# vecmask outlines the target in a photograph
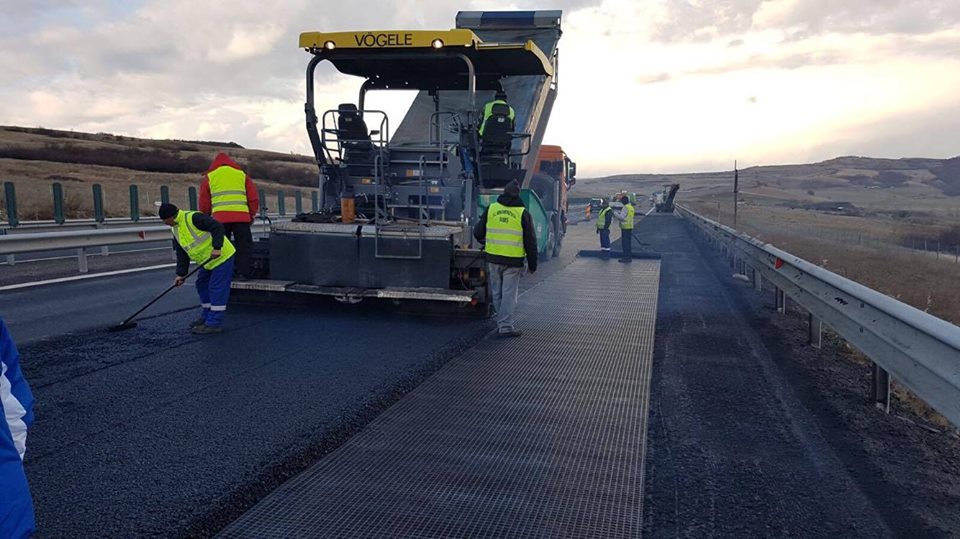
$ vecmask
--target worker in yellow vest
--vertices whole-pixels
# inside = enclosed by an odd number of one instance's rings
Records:
[[[608,201],[604,198],[601,204],[601,209],[598,214],[596,226],[599,236],[602,254],[604,258],[609,258],[610,254],[610,229],[612,222],[612,210],[609,206]]]
[[[514,327],[514,313],[518,297],[519,281],[524,269],[525,259],[531,274],[538,270],[537,243],[532,215],[526,210],[520,197],[520,186],[516,180],[512,180],[505,188],[503,194],[483,212],[474,231],[475,238],[484,245],[484,250],[488,266],[488,285],[490,289],[491,301],[496,313],[499,337],[517,337],[522,334]]]
[[[177,259],[175,286],[181,286],[185,281],[190,261],[202,265],[195,283],[201,303],[201,317],[190,325],[193,334],[211,334],[221,332],[228,299],[234,266],[234,255],[236,251],[232,243],[225,237],[224,226],[214,219],[200,212],[194,211],[183,211],[173,204],[165,203],[159,207],[159,216],[165,224],[172,228]]]
[[[482,113],[482,118],[478,130],[478,135],[482,138],[488,121],[494,116],[494,107],[498,105],[502,105],[506,118],[509,123],[511,132],[515,126],[515,110],[507,102],[507,94],[502,90],[498,90],[495,95],[494,99],[485,104]]]
[[[253,246],[251,225],[259,209],[259,194],[253,182],[234,160],[221,151],[215,158],[201,183],[198,205],[201,212],[211,216],[223,225],[226,237],[233,242],[237,251],[236,272],[238,279],[242,280],[251,276],[251,257]]]
[[[620,200],[623,205],[622,209],[613,215],[620,221],[622,258],[618,261],[626,263],[632,262],[632,252],[633,232],[635,217],[635,209],[628,196],[624,195]]]

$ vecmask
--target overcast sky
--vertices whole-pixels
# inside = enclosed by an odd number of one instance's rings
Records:
[[[152,137],[234,141],[251,148],[310,154],[303,124],[303,73],[309,55],[296,47],[299,32],[380,29],[445,29],[453,26],[457,9],[564,9],[559,98],[547,133],[547,142],[562,144],[579,164],[581,177],[632,172],[671,172],[729,169],[736,158],[744,166],[821,160],[840,155],[948,157],[960,154],[960,0],[561,0],[550,3],[463,0],[457,7],[445,0],[280,1],[271,6],[261,1],[153,0],[0,0],[0,123]],[[360,81],[328,73],[318,84],[319,109],[354,100]],[[380,103],[400,114],[405,96]]]

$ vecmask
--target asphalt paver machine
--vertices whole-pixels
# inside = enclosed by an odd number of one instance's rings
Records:
[[[286,293],[330,296],[352,304],[368,298],[427,301],[485,313],[487,304],[485,262],[471,234],[483,208],[514,178],[528,186],[556,93],[557,45],[560,35],[561,11],[459,12],[456,29],[437,31],[408,31],[308,32],[300,35],[300,47],[311,55],[306,72],[306,130],[319,167],[320,211],[272,225],[268,241],[257,242],[254,257],[257,278],[233,284],[240,296]],[[360,79],[358,101],[320,112],[316,107],[321,64]],[[417,90],[416,97],[399,124],[384,112],[366,107],[370,91]],[[499,91],[505,91],[516,115],[512,126],[489,124],[482,138],[477,134],[483,106]],[[524,195],[546,248],[548,220],[535,192],[525,188]]]

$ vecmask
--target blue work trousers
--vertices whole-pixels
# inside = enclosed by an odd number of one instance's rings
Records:
[[[234,257],[231,258],[212,270],[200,269],[196,282],[196,287],[201,301],[202,315],[206,325],[210,327],[220,327],[223,322],[229,296],[234,264]]]
[[[600,242],[601,250],[606,251],[610,251],[610,231],[607,227],[607,229],[599,229]]]

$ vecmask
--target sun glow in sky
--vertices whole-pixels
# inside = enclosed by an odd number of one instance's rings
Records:
[[[285,1],[269,8],[249,0],[213,2],[142,0],[138,2],[0,0],[0,124],[70,129],[147,137],[235,141],[251,148],[310,154],[303,123],[303,73],[309,56],[297,47],[298,34],[305,31],[452,28],[457,9],[564,9],[564,35],[560,43],[559,94],[545,142],[562,144],[578,163],[581,176],[729,169],[736,158],[742,166],[815,161],[842,155],[948,157],[960,154],[960,4],[951,0],[561,0],[551,3],[464,0],[461,6],[438,0]],[[360,81],[324,71],[317,83],[318,109],[355,100]],[[410,96],[378,93],[369,104],[388,110],[397,125]]]

